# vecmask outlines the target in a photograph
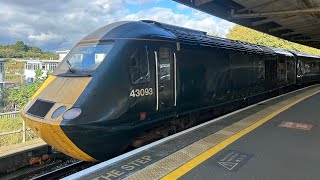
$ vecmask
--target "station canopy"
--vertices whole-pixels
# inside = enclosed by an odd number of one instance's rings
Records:
[[[177,2],[229,21],[266,33],[277,37],[301,44],[320,49],[320,0],[173,0]]]

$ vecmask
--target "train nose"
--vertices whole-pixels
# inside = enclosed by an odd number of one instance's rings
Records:
[[[34,117],[27,114],[23,114],[22,116],[28,125],[34,132],[48,144],[53,147],[57,149],[61,152],[67,155],[83,161],[96,161],[96,160],[84,152],[75,145],[67,136],[62,130],[58,121],[55,122],[48,119],[39,119]]]
[[[61,123],[63,119],[63,114],[68,110],[72,108],[74,104],[77,100],[86,87],[89,82],[90,82],[91,78],[74,78],[60,77],[50,76],[46,81],[35,94],[32,99],[25,107],[21,113],[23,118],[31,129],[41,138],[46,142],[53,147],[66,154],[77,159],[87,161],[97,161],[89,155],[84,152],[73,142],[70,139],[62,129],[61,127]]]

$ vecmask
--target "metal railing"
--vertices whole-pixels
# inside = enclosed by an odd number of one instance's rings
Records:
[[[23,138],[23,142],[26,142],[27,132],[31,130],[30,128],[26,128],[26,124],[24,120],[22,123],[22,129],[13,131],[0,133],[0,137],[3,136],[7,135],[14,134],[22,133]],[[14,111],[12,112],[0,113],[0,122],[1,124],[1,119],[9,119],[13,120],[18,119],[20,115],[20,111]]]
[[[20,111],[11,111],[13,112],[0,113],[0,120],[3,119],[17,119],[20,115],[20,113],[19,115]]]

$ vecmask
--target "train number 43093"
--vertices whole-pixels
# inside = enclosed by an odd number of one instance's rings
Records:
[[[133,97],[149,96],[153,95],[153,89],[151,88],[146,88],[144,89],[134,89],[130,92],[130,96]]]

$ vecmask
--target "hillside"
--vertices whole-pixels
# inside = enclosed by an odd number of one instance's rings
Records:
[[[320,50],[310,47],[291,42],[282,39],[263,33],[254,30],[238,25],[236,25],[231,29],[227,35],[227,38],[234,40],[238,40],[251,43],[256,44],[272,47],[283,48],[291,50],[293,50],[306,53],[320,55]]]
[[[58,55],[51,52],[45,52],[43,51],[39,48],[34,46],[30,46],[21,41],[17,41],[15,44],[9,45],[0,45],[0,58],[29,58],[50,59],[57,59],[59,58]]]

